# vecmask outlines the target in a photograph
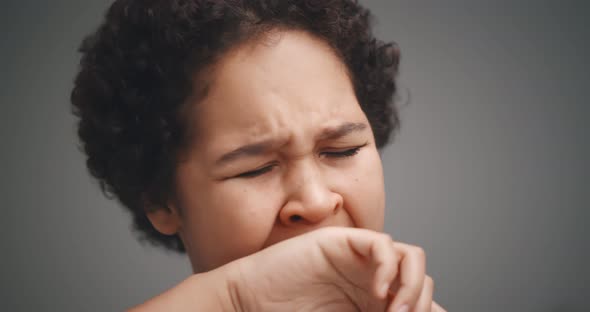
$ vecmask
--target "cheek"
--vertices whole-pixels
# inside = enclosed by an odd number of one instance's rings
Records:
[[[256,187],[246,187],[237,183],[226,182],[217,184],[201,194],[200,199],[194,198],[192,208],[186,216],[184,228],[188,247],[190,251],[191,261],[198,263],[200,267],[208,270],[253,253],[261,249],[269,233],[274,225],[279,205],[279,199],[274,197],[268,189],[262,190]]]
[[[383,230],[385,203],[385,198],[382,167],[380,158],[376,150],[359,155],[357,166],[346,174],[346,178],[341,178],[338,187],[340,194],[342,194],[345,208],[350,215],[354,223],[358,227],[379,231]]]

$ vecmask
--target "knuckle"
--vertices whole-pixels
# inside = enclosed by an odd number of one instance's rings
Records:
[[[425,285],[433,289],[434,289],[434,285],[435,285],[433,278],[427,275],[425,278]]]
[[[413,251],[417,256],[424,259],[426,258],[426,254],[425,250],[421,247],[417,246],[414,246]]]
[[[380,233],[378,237],[378,239],[384,243],[391,243],[392,241],[392,239],[390,235],[386,233]]]

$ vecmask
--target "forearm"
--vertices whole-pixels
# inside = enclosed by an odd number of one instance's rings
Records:
[[[220,311],[235,312],[239,310],[234,307],[230,293],[230,289],[228,282],[224,275],[225,271],[223,269],[199,274],[193,275],[171,289],[143,303],[128,310],[128,312],[174,311]]]

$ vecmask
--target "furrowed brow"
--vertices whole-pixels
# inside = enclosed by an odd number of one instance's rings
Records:
[[[266,140],[245,145],[224,154],[215,161],[216,166],[221,166],[245,157],[259,156],[267,152],[275,146],[277,142],[271,139]],[[317,140],[334,140],[356,132],[361,132],[368,128],[367,124],[363,123],[358,123],[346,122],[334,128],[328,128],[318,135]]]
[[[257,142],[245,145],[238,148],[234,150],[224,154],[214,163],[219,166],[220,166],[244,157],[249,157],[261,155],[271,149],[274,144],[274,140],[264,140],[266,141]]]

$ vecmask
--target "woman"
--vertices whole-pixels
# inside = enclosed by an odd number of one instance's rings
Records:
[[[382,232],[385,202],[381,162],[378,152],[398,125],[397,112],[392,104],[399,54],[394,45],[375,40],[370,30],[370,13],[352,0],[319,1],[175,0],[118,0],[111,6],[102,25],[81,44],[82,60],[72,93],[73,112],[79,117],[79,133],[91,174],[97,178],[104,192],[115,197],[133,214],[135,227],[144,239],[169,249],[187,253],[195,274],[174,288],[132,309],[139,311],[229,310],[234,311],[444,311],[432,301],[433,281],[425,273],[425,258],[421,248],[396,242]]]

